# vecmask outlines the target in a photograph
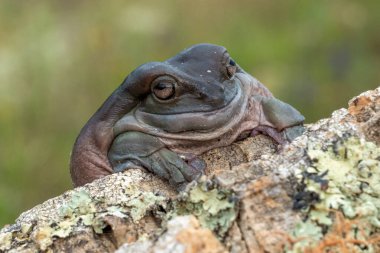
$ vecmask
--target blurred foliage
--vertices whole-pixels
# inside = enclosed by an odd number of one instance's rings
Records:
[[[328,116],[334,109],[345,106],[349,98],[365,90],[378,87],[380,78],[380,35],[378,26],[380,22],[379,1],[303,1],[291,0],[285,1],[251,0],[235,1],[223,0],[121,1],[68,1],[25,1],[1,0],[0,5],[0,226],[11,222],[23,211],[70,188],[71,184],[68,168],[69,155],[75,139],[81,127],[131,70],[144,62],[162,60],[172,56],[184,48],[199,42],[208,42],[226,46],[236,61],[246,70],[263,82],[279,98],[292,104],[304,114],[309,122]]]

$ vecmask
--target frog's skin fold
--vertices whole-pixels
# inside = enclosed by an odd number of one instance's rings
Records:
[[[162,62],[152,62],[142,65],[132,72],[104,103],[82,129],[75,143],[71,158],[70,169],[74,186],[80,186],[112,173],[132,168],[144,168],[167,180],[178,188],[198,177],[204,168],[202,161],[197,160],[196,156],[216,147],[227,146],[246,133],[264,133],[273,137],[277,142],[282,143],[299,135],[304,118],[298,111],[291,106],[275,98],[265,86],[238,66],[231,58],[224,47],[210,44],[197,44]]]

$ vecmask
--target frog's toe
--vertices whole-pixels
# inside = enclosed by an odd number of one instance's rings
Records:
[[[206,166],[202,164],[203,160],[199,158],[194,157],[189,160],[183,159],[177,154],[167,149],[163,149],[159,151],[161,156],[165,159],[166,163],[166,168],[170,174],[170,179],[175,181],[177,185],[182,182],[190,182],[197,179],[203,172],[205,167]],[[183,179],[177,174],[179,173],[182,175]]]
[[[180,156],[186,163],[190,168],[190,171],[192,175],[191,177],[194,178],[191,180],[194,180],[201,175],[205,173],[206,167],[207,166],[205,161],[201,158],[191,153],[181,154]]]
[[[204,174],[206,169],[206,162],[202,159],[198,157],[195,157],[194,159],[187,161],[187,163],[190,167],[194,169],[195,171],[194,173],[200,174]]]
[[[297,137],[301,135],[304,132],[305,128],[301,125],[296,125],[298,126],[294,126],[287,128],[286,128],[280,132],[273,128],[268,126],[259,126],[253,129],[251,132],[250,136],[255,136],[259,134],[263,134],[268,136],[275,140],[280,145],[291,142]]]
[[[165,170],[169,176],[165,178],[168,179],[170,183],[178,187],[183,184],[186,185],[187,183],[197,179],[202,173],[204,168],[201,164],[201,162],[196,159],[192,159],[193,162],[189,164],[184,160],[177,154],[167,149],[160,149],[155,155],[160,157],[158,158],[162,160],[162,165],[158,168],[152,168],[153,172],[157,174],[156,170]]]
[[[285,137],[282,132],[280,132],[273,128],[268,126],[258,126],[252,130],[250,135],[253,136],[255,136],[259,134],[263,134],[268,136],[275,140],[278,144],[282,144],[286,143],[287,139]]]
[[[298,125],[296,126],[290,127],[283,130],[285,138],[290,142],[294,140],[297,137],[303,134],[305,130],[305,129],[303,125]]]

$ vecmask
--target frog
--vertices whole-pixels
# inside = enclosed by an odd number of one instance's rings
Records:
[[[81,186],[108,175],[135,168],[146,170],[169,182],[173,186],[179,189],[204,174],[206,166],[200,155],[212,149],[230,145],[235,141],[259,134],[267,135],[280,145],[286,144],[302,133],[302,126],[305,118],[297,109],[278,99],[259,81],[240,67],[230,55],[225,47],[206,43],[194,45],[182,51],[173,57],[161,62],[149,62],[138,67],[129,74],[120,85],[105,101],[84,126],[77,137],[71,154],[70,171],[74,187]]]

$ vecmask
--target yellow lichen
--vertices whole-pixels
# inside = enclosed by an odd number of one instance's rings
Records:
[[[11,232],[7,232],[7,233],[0,234],[0,251],[4,251],[9,249],[11,247],[12,239],[12,234]]]
[[[174,202],[174,207],[168,215],[168,219],[169,219],[178,215],[184,215],[191,214],[196,216],[202,226],[208,228],[221,236],[225,234],[236,218],[237,214],[236,207],[236,201],[234,200],[232,192],[222,190],[217,188],[207,189],[206,182],[201,182],[191,189],[185,195]]]
[[[341,137],[326,148],[319,145],[309,144],[308,152],[311,162],[311,167],[298,171],[297,177],[304,186],[303,191],[314,192],[318,197],[318,201],[311,203],[306,212],[307,221],[301,223],[293,231],[294,236],[306,235],[305,239],[299,240],[290,247],[286,252],[352,252],[353,249],[357,252],[377,252],[375,242],[379,243],[380,213],[380,148],[373,143],[353,137],[345,139]],[[324,227],[325,233],[320,230],[320,240],[315,240],[316,235],[311,236],[317,227]]]

